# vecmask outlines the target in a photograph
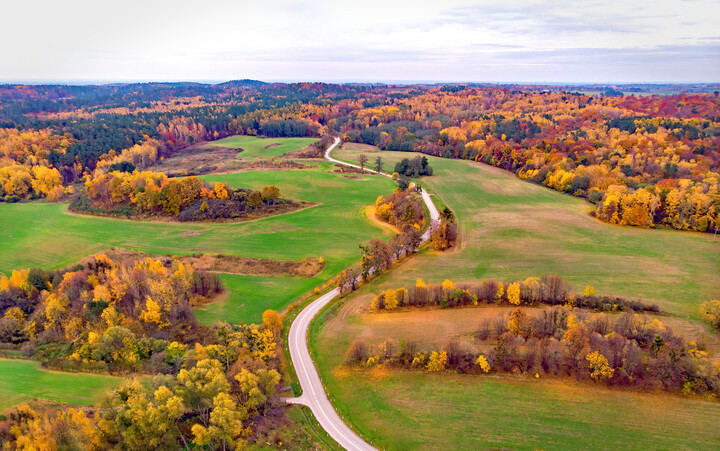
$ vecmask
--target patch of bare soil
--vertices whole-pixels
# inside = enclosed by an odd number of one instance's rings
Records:
[[[340,149],[349,150],[355,150],[369,152],[377,152],[379,151],[378,147],[372,145],[357,143],[353,143],[347,142],[342,145]]]
[[[231,172],[240,168],[241,164],[237,157],[240,150],[216,146],[210,146],[204,143],[188,147],[169,157],[159,161],[154,165],[148,168],[148,170],[163,172],[170,177],[195,175],[213,173]]]
[[[351,173],[349,174],[364,173],[361,169],[349,166],[347,166],[340,164],[335,164],[335,167],[333,171],[335,173],[344,173],[342,174]]]
[[[198,254],[191,256],[158,255],[118,248],[114,248],[104,253],[114,260],[146,258],[160,259],[166,265],[170,265],[174,258],[178,258],[183,262],[190,265],[196,270],[200,271],[269,277],[313,278],[324,268],[326,262],[321,258],[307,258],[303,260],[276,260],[242,257],[217,254]]]
[[[274,147],[276,147],[280,145],[280,143],[272,143],[274,144],[270,144],[264,147],[265,150],[270,149]]]
[[[319,150],[313,145],[309,145],[304,147],[285,154],[281,155],[282,158],[287,159],[304,159],[323,158],[323,152]]]
[[[264,170],[297,170],[306,169],[311,167],[305,164],[298,163],[294,161],[282,159],[273,159],[269,160],[260,160],[240,163],[237,170],[231,172],[255,171]]]

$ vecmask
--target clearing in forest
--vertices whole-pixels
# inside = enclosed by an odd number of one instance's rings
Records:
[[[265,138],[239,135],[229,137],[208,143],[209,146],[214,146],[235,149],[244,149],[237,155],[241,159],[268,159],[272,157],[277,157],[296,150],[309,146],[317,141],[317,138]]]
[[[39,362],[19,360],[0,359],[0,411],[17,404],[37,398],[68,403],[78,405],[94,405],[111,389],[121,384],[124,380],[123,378],[85,373],[67,373],[42,369]]]

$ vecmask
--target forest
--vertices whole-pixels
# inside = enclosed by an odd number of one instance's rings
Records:
[[[41,197],[57,200],[73,189],[72,185],[101,169],[125,161],[142,168],[196,142],[209,141],[236,134],[288,137],[338,134],[346,141],[375,145],[382,150],[414,151],[436,156],[474,160],[514,172],[520,178],[594,202],[596,216],[603,221],[624,225],[713,232],[720,221],[719,175],[720,151],[720,101],[717,92],[635,96],[595,95],[543,86],[442,86],[338,85],[317,83],[269,84],[245,80],[214,85],[186,83],[91,86],[84,87],[3,85],[0,89],[0,199],[10,202]],[[398,169],[412,176],[423,175],[423,168],[414,168],[410,159]]]
[[[720,100],[717,93],[692,92],[663,95],[623,96],[609,89],[592,95],[568,87],[471,85],[411,86],[306,83],[286,84],[244,80],[212,85],[192,83],[158,83],[94,86],[0,86],[0,202],[68,202],[71,212],[117,217],[183,221],[250,220],[302,208],[310,203],[284,198],[276,185],[263,183],[243,189],[193,176],[173,177],[157,171],[157,165],[186,149],[234,135],[265,137],[310,137],[319,139],[303,156],[318,158],[337,135],[345,142],[378,147],[375,169],[382,170],[383,151],[415,152],[390,167],[400,188],[375,200],[375,216],[400,232],[389,239],[372,239],[359,245],[359,261],[313,292],[317,296],[334,285],[346,295],[418,251],[423,230],[430,225],[417,186],[420,177],[437,177],[436,157],[483,163],[515,174],[519,179],[587,200],[596,219],[623,226],[656,227],[711,233],[720,225]],[[215,273],[195,268],[188,260],[96,255],[63,269],[31,268],[0,275],[0,348],[6,355],[36,359],[46,368],[120,375],[144,375],[110,391],[101,405],[84,410],[43,403],[16,406],[0,420],[0,440],[20,449],[53,442],[57,448],[116,449],[239,448],[271,422],[287,370],[282,344],[283,315],[267,309],[260,324],[200,324],[193,311],[224,295],[222,279]],[[720,395],[720,378],[703,345],[686,340],[661,321],[663,313],[656,305],[610,295],[596,295],[592,286],[577,294],[558,276],[516,280],[431,284],[418,280],[414,287],[386,289],[374,296],[369,308],[374,316],[415,309],[512,308],[512,312],[479,323],[472,348],[450,341],[443,347],[393,340],[352,342],[345,357],[345,364],[370,369],[383,366],[440,373],[501,373],[574,378],[594,383],[699,395]],[[456,248],[461,237],[452,209],[443,209],[440,222],[429,231],[432,256]],[[702,316],[716,328],[720,322],[718,301],[703,303]]]
[[[223,289],[217,274],[198,271],[179,259],[127,258],[112,259],[104,254],[97,254],[70,268],[47,272],[37,268],[14,271],[10,277],[0,275],[0,310],[4,311],[0,324],[0,349],[16,349],[52,368],[79,371],[154,374],[148,380],[135,379],[109,393],[95,412],[41,404],[35,407],[24,404],[11,409],[8,416],[11,427],[0,427],[0,441],[20,449],[169,449],[183,444],[217,449],[240,448],[271,403],[285,365],[281,350],[282,319],[275,311],[266,311],[261,325],[234,325],[219,323],[211,327],[199,325],[191,308],[208,302]]]

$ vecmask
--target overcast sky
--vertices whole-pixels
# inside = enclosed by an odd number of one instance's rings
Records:
[[[720,82],[720,0],[611,0],[595,2],[579,0],[529,1],[416,0],[399,2],[391,0],[315,1],[179,0],[67,1],[9,0],[3,4],[0,31],[0,80],[113,80],[224,80],[248,78],[270,81],[416,81],[535,82]]]

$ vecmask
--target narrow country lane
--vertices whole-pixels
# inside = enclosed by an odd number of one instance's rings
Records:
[[[311,321],[323,307],[340,295],[339,290],[335,288],[317,299],[303,309],[292,323],[288,338],[288,344],[291,356],[303,393],[300,397],[286,400],[287,402],[302,404],[309,407],[320,424],[333,439],[346,449],[351,450],[372,450],[376,449],[366,442],[349,427],[338,414],[328,399],[316,368],[308,350],[307,341],[307,335]],[[426,191],[422,190],[421,195],[430,213],[431,225],[421,238],[423,242],[429,240],[431,229],[439,222],[439,213]],[[330,153],[340,142],[340,138],[335,138],[335,142],[328,149],[325,154],[325,158],[331,161],[348,166],[359,168],[359,166],[339,161],[330,157]],[[383,173],[378,173],[389,178],[390,175]],[[369,172],[376,173],[378,172],[365,168]]]

